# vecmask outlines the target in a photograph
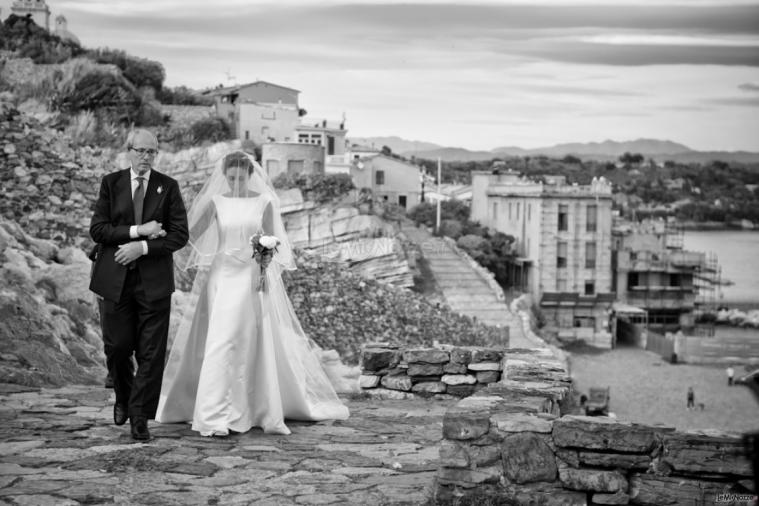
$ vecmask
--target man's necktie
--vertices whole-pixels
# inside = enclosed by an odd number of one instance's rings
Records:
[[[134,215],[135,224],[138,225],[142,224],[143,204],[145,191],[143,181],[144,183],[144,177],[137,177],[138,185],[134,193],[133,199]]]

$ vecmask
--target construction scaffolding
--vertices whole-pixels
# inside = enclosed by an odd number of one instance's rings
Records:
[[[717,255],[713,252],[705,253],[705,260],[702,264],[698,266],[694,275],[694,284],[697,288],[696,301],[696,310],[705,313],[709,313],[716,312],[719,303],[721,299],[721,268],[718,262]]]

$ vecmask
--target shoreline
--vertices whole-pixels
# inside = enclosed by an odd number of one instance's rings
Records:
[[[752,232],[759,232],[759,228],[749,228],[742,226],[740,222],[727,223],[721,222],[715,222],[709,221],[705,222],[683,221],[675,221],[676,224],[686,231],[707,231]]]

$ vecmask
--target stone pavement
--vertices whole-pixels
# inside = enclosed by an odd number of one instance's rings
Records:
[[[314,423],[288,422],[292,435],[267,435],[258,429],[222,438],[201,438],[185,424],[150,424],[153,439],[146,443],[137,443],[130,438],[128,424],[119,428],[112,423],[112,391],[93,386],[74,386],[57,389],[31,389],[0,383],[0,504],[27,505],[131,504],[165,505],[214,504],[298,505],[309,504],[404,504],[413,505],[429,503],[438,464],[438,448],[442,433],[442,416],[453,400],[373,400],[359,395],[345,400],[351,411],[349,420]]]

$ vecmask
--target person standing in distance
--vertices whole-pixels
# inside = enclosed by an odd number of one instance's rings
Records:
[[[136,129],[128,135],[126,146],[130,168],[110,173],[103,178],[90,226],[90,235],[101,247],[92,275],[90,289],[104,299],[103,308],[104,343],[107,365],[113,380],[115,394],[114,423],[119,426],[130,420],[132,437],[137,440],[149,440],[148,419],[154,419],[159,397],[167,344],[172,294],[174,290],[173,253],[184,246],[188,239],[187,215],[178,184],[174,179],[152,169],[159,147],[156,137],[148,130]],[[131,357],[134,352],[137,363],[136,375],[132,374]]]

